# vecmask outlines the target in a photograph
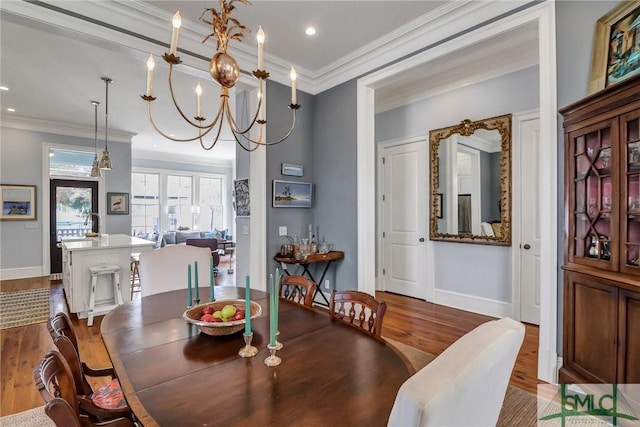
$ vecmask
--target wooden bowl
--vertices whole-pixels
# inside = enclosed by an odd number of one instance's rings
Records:
[[[202,317],[204,307],[211,307],[216,311],[220,310],[227,305],[233,305],[238,309],[245,310],[245,299],[227,299],[225,300],[219,300],[198,305],[188,309],[184,312],[183,317],[187,322],[198,326],[201,331],[206,334],[216,336],[229,335],[240,331],[244,329],[246,319],[224,322],[206,322],[198,320]],[[261,315],[262,309],[258,303],[251,301],[250,303],[251,319],[255,318]]]

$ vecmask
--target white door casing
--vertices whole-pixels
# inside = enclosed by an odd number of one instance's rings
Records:
[[[424,299],[429,292],[425,292],[430,283],[426,278],[427,240],[428,208],[427,204],[428,196],[427,140],[425,136],[382,144],[379,151],[381,183],[378,205],[382,220],[380,238],[381,251],[379,272],[383,290]]]

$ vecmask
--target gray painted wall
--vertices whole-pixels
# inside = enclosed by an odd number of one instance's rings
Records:
[[[318,204],[317,192],[314,196],[312,208],[276,208],[272,207],[273,189],[273,180],[280,180],[315,183],[314,152],[314,135],[313,131],[314,115],[314,101],[312,96],[303,92],[297,92],[298,102],[302,107],[296,112],[296,126],[292,134],[284,142],[267,148],[266,164],[267,178],[266,184],[267,204],[267,272],[275,273],[276,265],[272,258],[279,250],[281,244],[288,240],[279,236],[279,226],[287,226],[288,236],[306,237],[309,224],[315,224],[314,214]],[[291,110],[287,107],[291,102],[291,88],[275,82],[268,81],[267,92],[267,141],[277,141],[285,135],[292,123]],[[288,163],[303,166],[303,177],[282,176],[281,171],[281,163]],[[290,267],[294,274],[297,267]],[[316,184],[315,191],[320,187]]]
[[[316,182],[316,195],[315,222],[320,230],[320,235],[345,253],[344,259],[334,263],[335,269],[326,276],[331,282],[330,287],[340,290],[358,289],[357,255],[357,176],[356,172],[357,154],[357,111],[356,107],[357,93],[356,80],[352,80],[317,95],[315,101],[315,120],[313,128],[314,142],[314,158]]]
[[[37,185],[37,221],[0,221],[0,269],[9,269],[31,267],[39,267],[43,266],[42,251],[43,242],[42,235],[42,218],[49,213],[48,206],[43,206],[42,170],[43,158],[43,144],[47,143],[93,148],[94,143],[93,139],[75,137],[3,127],[0,127],[0,179],[1,183]],[[130,192],[131,184],[131,144],[109,141],[109,147],[114,169],[105,173],[106,192]],[[106,230],[109,234],[130,234],[131,220],[130,215],[107,215],[105,220]],[[101,205],[106,200],[99,200]]]
[[[537,66],[522,70],[432,97],[418,102],[376,115],[376,142],[423,134],[427,140],[429,129],[436,129],[459,124],[463,119],[479,120],[509,113],[515,113],[537,108],[539,97],[538,82],[539,78]],[[494,246],[459,243],[434,242],[433,246],[435,263],[435,287],[439,289],[506,302],[511,302],[511,248]],[[464,268],[461,268],[461,260],[464,260]]]

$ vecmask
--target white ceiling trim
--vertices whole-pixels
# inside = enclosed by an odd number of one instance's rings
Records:
[[[95,130],[93,126],[88,126],[72,124],[18,116],[11,117],[6,114],[2,116],[2,127],[12,128],[31,131],[48,133],[78,137],[90,139],[94,139]],[[137,134],[128,132],[115,130],[109,130],[108,136],[110,141],[126,143],[131,143],[132,138]],[[104,141],[99,133],[97,141]]]
[[[313,94],[319,93],[385,65],[527,3],[527,0],[481,2],[466,0],[453,3],[448,3],[437,9],[380,38],[313,73],[297,65],[299,90]],[[97,21],[106,23],[149,38],[155,41],[146,40],[78,18],[55,12],[31,3],[10,1],[1,3],[1,8],[25,17],[72,30],[143,52],[152,53],[158,57],[166,50],[156,43],[167,43],[170,39],[170,14],[138,0],[116,0],[112,2],[64,2],[65,9]],[[203,38],[202,27],[186,21],[180,34],[180,48],[209,59],[213,51],[209,44],[201,44]],[[265,54],[266,67],[271,74],[270,79],[289,86],[289,71],[291,64],[278,57]],[[255,54],[248,46],[236,43],[230,49],[242,70],[252,70],[255,65]],[[184,64],[203,71],[208,70],[208,61],[184,53],[181,57]]]
[[[325,67],[313,75],[311,93],[316,94],[342,83],[365,74],[376,68],[381,67],[445,39],[469,28],[473,27],[523,5],[529,2],[522,0],[505,2],[501,1],[481,2],[467,0],[453,3],[448,3],[432,12],[421,17],[356,51]]]

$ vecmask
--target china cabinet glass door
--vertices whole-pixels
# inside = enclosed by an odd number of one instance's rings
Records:
[[[615,218],[617,214],[617,206],[613,202],[617,189],[617,156],[612,146],[612,142],[617,136],[617,120],[612,120],[584,128],[571,134],[572,152],[574,158],[572,172],[574,188],[569,190],[573,196],[573,205],[570,209],[573,215],[571,231],[573,239],[569,254],[572,261],[610,270],[617,270],[617,252],[614,245],[617,240],[617,222]]]
[[[622,199],[620,204],[625,213],[621,224],[623,240],[621,247],[621,270],[625,272],[640,275],[640,153],[640,111],[636,110],[620,117],[621,135],[621,157],[625,162],[622,189]]]

